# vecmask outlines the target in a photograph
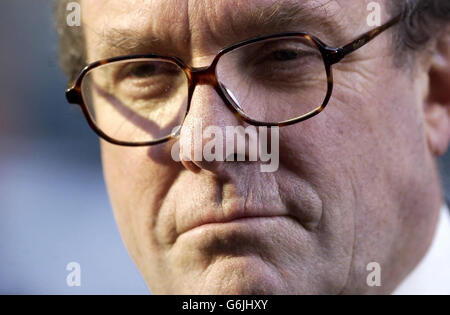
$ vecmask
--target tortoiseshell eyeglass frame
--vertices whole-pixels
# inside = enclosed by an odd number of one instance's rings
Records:
[[[282,127],[301,122],[313,117],[322,112],[327,105],[331,97],[333,89],[333,84],[332,65],[338,63],[345,57],[368,43],[380,34],[403,19],[403,14],[401,14],[386,23],[360,36],[348,44],[341,47],[331,47],[327,45],[318,38],[305,32],[289,32],[257,37],[237,43],[221,50],[215,57],[210,65],[206,67],[196,68],[191,67],[178,58],[169,56],[164,56],[152,54],[129,55],[116,57],[97,61],[90,64],[82,70],[71,87],[67,89],[65,93],[68,102],[72,104],[76,104],[80,106],[87,121],[91,128],[102,138],[110,143],[123,146],[148,146],[163,143],[178,136],[178,132],[156,140],[144,142],[127,142],[114,139],[105,134],[96,124],[93,120],[83,99],[82,90],[82,82],[87,73],[96,68],[113,62],[124,61],[133,59],[145,59],[154,58],[160,60],[166,60],[179,66],[185,73],[189,81],[188,88],[188,100],[185,117],[189,112],[192,95],[197,84],[204,84],[211,85],[229,109],[242,120],[252,125],[269,127],[274,126]],[[221,56],[240,47],[266,40],[289,37],[306,39],[318,48],[322,56],[325,66],[327,77],[327,94],[322,104],[313,111],[299,117],[278,123],[257,121],[252,119],[240,110],[239,106],[233,104],[232,98],[227,97],[216,76],[216,67]]]

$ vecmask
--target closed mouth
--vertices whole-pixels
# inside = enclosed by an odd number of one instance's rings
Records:
[[[205,231],[205,230],[217,228],[234,225],[237,227],[245,225],[253,224],[257,224],[267,220],[276,220],[281,218],[288,219],[295,221],[299,221],[297,219],[290,215],[281,214],[283,215],[266,215],[244,216],[236,217],[231,219],[225,220],[206,222],[201,223],[183,231],[178,236],[188,233],[193,233],[197,231]]]

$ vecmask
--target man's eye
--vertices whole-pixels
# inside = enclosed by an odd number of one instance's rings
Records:
[[[297,49],[293,48],[291,49],[279,49],[268,53],[262,60],[264,62],[272,62],[276,64],[294,62],[308,63],[309,62],[315,62],[319,56],[316,52],[312,51],[308,51],[301,49]]]
[[[175,74],[179,72],[177,68],[170,64],[162,63],[145,63],[132,66],[126,71],[126,77],[132,79],[147,79],[158,76],[169,76]]]
[[[152,65],[148,64],[147,65],[143,65],[137,66],[133,68],[128,72],[128,76],[130,77],[139,78],[148,78],[156,74],[157,72],[157,70],[155,66],[156,65]]]
[[[302,54],[297,51],[293,50],[279,50],[272,53],[272,55],[273,59],[277,61],[287,61],[294,60],[300,57],[301,55]]]
[[[310,68],[315,68],[320,60],[321,60],[315,52],[307,51],[302,49],[290,48],[279,48],[281,49],[276,49],[266,52],[258,59],[254,62],[253,68],[254,74],[263,74],[270,77],[270,73],[277,73],[279,76],[282,72],[286,76],[289,74],[298,75],[310,70]]]
[[[183,73],[181,69],[176,65],[168,62],[158,61],[133,61],[133,62],[118,64],[122,66],[117,69],[112,86],[115,94],[128,99],[128,101],[138,101],[147,100],[151,98],[163,97],[171,92],[179,83]]]
[[[176,66],[170,63],[164,62],[141,62],[139,63],[126,65],[123,71],[123,78],[130,79],[145,79],[156,78],[160,79],[167,78],[179,75],[180,71]]]
[[[272,86],[282,86],[286,87],[287,85],[297,87],[307,84],[312,84],[319,77],[326,75],[321,56],[319,51],[300,43],[294,42],[276,43],[273,45],[266,45],[255,51],[250,56],[257,56],[254,61],[246,62],[241,69],[246,69],[248,76],[261,83],[269,84]],[[251,61],[251,58],[246,59]]]

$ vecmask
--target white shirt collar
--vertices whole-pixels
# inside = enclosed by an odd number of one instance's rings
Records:
[[[426,255],[418,265],[397,288],[393,294],[396,295],[435,294],[442,295],[450,295],[450,213],[446,204],[441,209],[441,213],[435,235],[431,245]]]

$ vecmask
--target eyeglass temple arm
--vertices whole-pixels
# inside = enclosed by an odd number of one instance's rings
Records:
[[[81,104],[82,100],[81,91],[76,87],[68,87],[65,92],[66,100],[71,104]]]
[[[333,59],[333,64],[337,63],[349,54],[364,46],[380,34],[386,30],[399,22],[405,17],[403,13],[395,17],[385,24],[378,27],[360,36],[350,43],[342,47],[337,49],[336,53]]]

